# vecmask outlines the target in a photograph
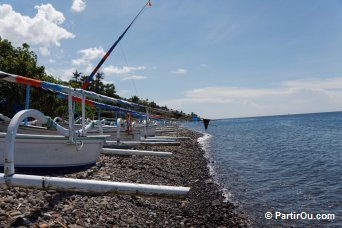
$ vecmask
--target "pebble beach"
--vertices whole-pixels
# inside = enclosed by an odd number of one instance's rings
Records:
[[[170,158],[160,157],[116,156],[100,155],[96,165],[86,170],[65,174],[59,173],[54,176],[111,181],[128,182],[148,184],[156,184],[191,187],[190,191],[185,198],[167,198],[147,197],[131,195],[105,195],[89,193],[59,192],[52,190],[44,190],[0,187],[0,227],[130,227],[247,227],[248,223],[245,215],[240,211],[238,207],[225,200],[220,187],[209,173],[208,162],[204,155],[205,153],[197,141],[203,134],[180,128],[177,131],[177,136],[185,136],[191,139],[182,140],[180,146],[140,146],[139,149],[159,151],[168,151],[174,153]]]

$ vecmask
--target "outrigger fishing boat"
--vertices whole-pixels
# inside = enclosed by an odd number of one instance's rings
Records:
[[[16,157],[14,158],[18,168],[46,168],[50,169],[67,168],[83,168],[95,164],[105,142],[106,135],[86,136],[87,131],[94,127],[94,122],[91,123],[79,130],[74,130],[72,122],[73,118],[71,97],[70,95],[69,104],[69,129],[64,128],[54,121],[49,117],[41,118],[39,122],[47,125],[47,128],[35,127],[22,127],[22,129],[28,129],[30,134],[16,134],[15,147],[14,145]],[[37,86],[42,84],[51,85],[46,82],[31,79],[23,77],[0,72],[0,79],[2,80],[24,84]],[[16,122],[18,122],[18,127],[23,120],[17,120],[20,116],[21,112],[19,112],[8,123],[9,118],[4,118],[7,122],[0,125],[3,127],[8,125],[8,129],[6,129],[6,133],[0,133],[0,156],[3,157],[6,140],[6,135],[15,133],[9,131],[10,127]],[[32,134],[32,128],[39,132],[45,131],[56,132],[60,133],[60,135]],[[71,88],[62,86],[59,89],[69,90],[71,96]],[[0,166],[3,166],[3,161],[0,161]]]
[[[97,95],[83,90],[27,78],[20,76],[10,74],[0,71],[0,80],[19,83],[44,88],[48,88],[60,91],[68,91],[69,129],[64,128],[48,117],[44,116],[41,112],[31,109],[20,111],[11,119],[0,148],[4,148],[1,152],[4,158],[2,165],[4,168],[4,173],[0,173],[0,184],[9,186],[30,187],[71,191],[83,191],[90,192],[136,194],[165,196],[166,195],[185,195],[191,189],[187,187],[155,185],[101,181],[94,180],[65,178],[31,175],[15,174],[15,167],[43,168],[60,167],[59,161],[63,162],[62,167],[67,168],[76,166],[67,161],[76,158],[77,166],[84,165],[80,160],[87,162],[89,160],[93,161],[95,156],[97,160],[98,153],[93,153],[89,156],[84,156],[81,152],[88,152],[89,150],[85,150],[86,145],[96,144],[98,142],[88,143],[84,141],[98,140],[103,144],[105,136],[85,136],[88,130],[94,126],[94,121],[85,127],[85,109],[86,93],[93,96]],[[45,124],[48,128],[57,130],[63,136],[53,136],[23,135],[17,134],[18,127],[28,117],[32,117],[42,124]],[[74,131],[72,105],[73,95],[81,96],[82,102],[82,129]],[[108,149],[100,151],[109,154],[128,154],[143,155],[166,156],[170,156],[172,153],[165,152],[143,151],[134,150],[130,151],[114,150]],[[67,147],[69,147],[69,155],[60,154]],[[32,145],[33,140],[38,140]],[[19,147],[21,143],[24,147]],[[91,149],[97,149],[102,146]],[[42,141],[43,137],[46,141]],[[27,148],[29,144],[31,148]]]
[[[83,137],[75,137],[72,143],[67,137],[58,135],[44,135],[22,134],[17,134],[15,144],[15,159],[16,167],[20,169],[63,169],[67,168],[74,169],[81,169],[89,167],[95,164],[105,142],[105,136],[100,135]],[[0,133],[0,156],[3,156],[5,146],[5,138],[8,133]],[[4,166],[2,162],[0,162],[0,166]]]
[[[67,129],[59,125],[49,117],[45,117],[42,122],[47,124],[48,128],[32,126],[20,126],[21,132],[25,134],[16,134],[15,147],[15,160],[17,168],[22,169],[77,169],[86,168],[95,164],[102,149],[105,143],[106,135],[82,136],[83,132],[80,130],[73,133]],[[8,122],[2,121],[0,124],[1,128],[0,137],[0,157],[4,153],[6,133],[11,122],[15,121],[17,117],[15,115],[12,120],[7,119]],[[0,166],[3,166],[2,160]],[[56,135],[59,133],[63,135]]]
[[[80,179],[54,177],[31,175],[15,174],[15,167],[18,167],[19,157],[26,157],[26,163],[34,163],[36,158],[41,163],[48,159],[53,160],[64,160],[64,164],[68,157],[61,156],[57,159],[50,154],[55,152],[54,155],[58,156],[59,150],[53,151],[56,147],[49,147],[48,141],[42,143],[41,137],[31,135],[27,136],[19,135],[17,133],[19,125],[27,118],[33,118],[42,124],[46,124],[48,128],[55,129],[65,137],[61,144],[64,147],[71,146],[71,153],[78,152],[85,148],[84,146],[92,143],[85,143],[85,138],[90,139],[92,138],[104,141],[105,136],[98,136],[92,137],[86,136],[87,131],[93,127],[93,122],[85,126],[85,113],[86,95],[97,99],[106,97],[87,91],[23,77],[6,73],[0,71],[0,80],[4,80],[47,89],[62,93],[66,91],[68,100],[69,125],[69,129],[65,129],[39,111],[31,109],[22,110],[15,115],[9,123],[3,144],[2,148],[4,173],[0,173],[0,185],[6,185],[8,187],[22,187],[46,189],[53,189],[61,191],[79,191],[116,194],[126,194],[153,195],[164,196],[168,195],[177,196],[181,196],[186,195],[191,188],[185,187],[141,184]],[[74,117],[72,109],[72,102],[75,94],[82,103],[82,128],[79,130],[74,130]],[[27,142],[32,142],[33,137],[38,137],[39,141],[34,144],[36,152],[43,156],[29,156],[30,151],[27,147],[23,147],[22,150],[17,150],[19,142],[17,139],[21,140],[30,140],[22,144],[28,146]],[[129,26],[124,33],[126,33],[129,28],[146,7],[152,5],[149,0],[140,11]],[[54,144],[59,138],[48,136],[43,136]],[[169,156],[171,153],[162,152],[157,156]],[[148,155],[152,152],[144,151]],[[52,163],[49,165],[54,165],[59,162]],[[82,153],[77,155],[82,158]],[[132,151],[132,153],[138,153],[138,151]],[[116,153],[122,153],[118,150]],[[108,153],[113,151],[107,150]],[[118,39],[120,40],[124,34]],[[118,43],[117,41],[114,46]]]
[[[107,140],[111,141],[113,140],[117,140],[117,132],[119,128],[120,139],[124,141],[139,141],[141,138],[141,133],[140,129],[133,127],[129,131],[126,123],[122,124],[122,126],[104,125],[102,124],[103,120],[101,121],[95,121],[94,128],[87,131],[87,135],[93,135],[104,134],[108,135]],[[24,123],[19,126],[18,133],[27,134],[55,135],[59,133],[48,129],[35,121],[31,121],[26,124]],[[0,132],[7,132],[8,123],[12,120],[0,113]],[[63,127],[68,128],[68,121],[57,122],[59,120],[63,119],[57,116],[54,120]],[[77,130],[82,129],[82,124],[74,124],[74,129]],[[86,122],[91,123],[91,119]],[[37,126],[38,123],[41,126]],[[99,129],[102,128],[102,131]]]
[[[47,168],[83,167],[95,163],[100,153],[104,151],[103,147],[105,143],[105,138],[110,137],[107,135],[103,135],[103,130],[100,121],[93,121],[85,127],[85,104],[92,105],[109,109],[129,111],[131,113],[138,113],[133,111],[88,100],[86,100],[86,96],[91,96],[97,98],[102,96],[95,93],[65,86],[23,77],[6,73],[0,71],[0,79],[5,81],[18,83],[58,91],[62,94],[64,92],[68,92],[69,130],[63,127],[49,117],[47,117],[43,120],[43,124],[47,124],[48,128],[38,127],[19,126],[22,121],[18,124],[20,131],[27,131],[31,134],[18,134],[16,144],[16,158],[17,167],[22,168],[28,167]],[[72,103],[73,99],[75,101],[81,100],[82,104],[82,128],[75,131],[73,118]],[[100,127],[101,136],[96,132],[92,135],[87,136],[88,132],[96,126]],[[120,139],[120,131],[121,121],[117,122],[117,136],[119,140],[115,141],[118,146]],[[35,151],[36,155],[28,156],[29,152],[30,148]],[[119,151],[110,151],[110,149],[106,149],[105,154],[111,153],[115,154]],[[44,161],[57,156],[61,159],[54,159],[49,162]],[[2,134],[3,141],[0,142],[5,143],[5,133]],[[165,154],[169,155],[172,153],[166,153],[155,154],[156,156]],[[64,136],[53,136],[58,132]],[[46,134],[32,134],[32,131]],[[140,154],[146,155],[146,150]],[[71,158],[64,161],[63,163],[63,158]],[[51,128],[56,131],[52,134]],[[64,151],[68,156],[59,151]],[[3,118],[8,121],[10,118]],[[25,150],[25,145],[29,149]],[[110,98],[103,96],[107,99],[113,99]],[[137,141],[133,141],[135,145]],[[14,117],[9,124],[13,121]]]
[[[88,84],[92,81],[94,76],[104,62],[139,16],[140,16],[146,7],[152,4],[148,1],[118,39],[107,52],[91,73],[85,80],[80,89],[73,88],[52,83],[31,79],[16,75],[12,75],[4,72],[0,72],[0,79],[5,81],[14,82],[45,89],[56,92],[60,98],[68,99],[69,124],[69,129],[63,128],[54,121],[54,126],[59,126],[58,129],[62,129],[63,136],[52,136],[57,133],[43,127],[19,126],[19,133],[26,132],[29,134],[23,135],[17,134],[18,139],[16,143],[16,147],[18,151],[16,156],[18,166],[39,166],[39,162],[49,167],[62,167],[64,163],[66,166],[77,166],[95,163],[97,157],[104,143],[105,136],[102,135],[109,133],[109,140],[106,142],[116,142],[116,144],[122,143],[121,139],[140,143],[141,138],[140,135],[144,136],[145,141],[151,140],[145,138],[155,136],[157,126],[148,124],[148,111],[146,110],[147,114],[145,124],[137,126],[137,130],[133,130],[132,125],[132,119],[128,120],[127,126],[128,130],[124,132],[120,130],[120,125],[119,120],[116,129],[116,135],[113,127],[103,129],[100,122],[98,122],[99,130],[91,130],[90,128],[94,128],[95,123],[92,123],[87,131],[85,128],[85,104],[114,111],[122,111],[129,114],[130,118],[133,114],[141,115],[141,113],[134,111],[105,104],[94,101],[86,100],[86,96],[96,99],[108,101],[140,108],[148,108],[141,105],[126,101],[109,97],[85,90]],[[40,159],[37,161],[35,156],[28,157],[19,145],[25,145],[30,143],[34,145],[29,147],[37,150],[38,158],[40,152],[38,144],[45,148],[45,153],[49,154],[49,151],[72,151],[85,152],[84,157],[79,152],[78,157],[83,157],[84,160],[77,162],[76,159],[70,159],[68,164],[62,162],[61,164],[59,159],[55,159],[55,162],[46,163]],[[75,131],[74,118],[72,107],[72,101],[82,102],[82,121],[81,130]],[[87,154],[89,145],[95,146],[93,156],[88,156]],[[5,128],[6,123],[0,125],[1,128]],[[61,152],[59,157],[65,157]],[[5,137],[5,133],[3,133],[2,139]],[[79,135],[74,133],[79,131]],[[64,145],[65,149],[61,149]]]

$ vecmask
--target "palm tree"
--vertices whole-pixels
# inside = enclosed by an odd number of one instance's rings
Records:
[[[73,75],[72,79],[73,79],[77,82],[78,82],[80,78],[81,78],[83,74],[82,73],[77,71],[76,69],[74,73],[73,71]]]
[[[94,86],[94,91],[97,93],[101,93],[99,94],[103,93],[104,89],[104,86],[102,81],[100,80],[104,79],[104,73],[100,72],[99,72],[95,75]]]
[[[107,96],[112,97],[116,97],[116,92],[114,84],[105,84],[104,87],[104,94]]]
[[[140,103],[140,98],[137,96],[135,95],[130,98],[131,102],[136,103]]]

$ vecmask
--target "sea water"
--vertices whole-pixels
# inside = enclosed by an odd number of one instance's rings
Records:
[[[235,203],[247,214],[252,226],[321,226],[342,227],[342,111],[332,113],[323,113],[249,118],[229,119],[211,121],[208,129],[199,141],[203,146],[210,161],[210,168],[215,178],[222,186],[228,201]],[[187,123],[186,127],[199,131],[204,126],[194,123]]]

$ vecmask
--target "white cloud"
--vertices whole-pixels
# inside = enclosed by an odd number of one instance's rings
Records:
[[[40,53],[44,56],[49,56],[50,54],[50,52],[48,48],[46,47],[40,47],[39,49]]]
[[[113,80],[110,80],[108,81],[104,79],[102,80],[104,84],[115,84],[117,83]]]
[[[102,47],[93,47],[95,48],[90,48],[79,50],[78,52],[81,56],[77,59],[73,59],[72,61],[72,65],[77,66],[84,66],[85,68],[85,72],[91,72],[93,69],[92,61],[97,60],[96,64],[106,53]],[[121,67],[110,65],[101,69],[102,72],[106,75],[117,75],[121,77],[126,76],[131,73],[137,71],[145,70],[147,68],[144,66],[123,66]],[[141,79],[140,77],[136,79]]]
[[[342,77],[337,78],[300,80],[284,81],[270,88],[252,88],[230,87],[207,87],[186,91],[183,98],[164,101],[160,101],[161,104],[165,104],[170,107],[190,112],[194,111],[205,117],[214,118],[249,116],[272,115],[294,113],[301,113],[342,110]]]
[[[117,93],[118,95],[124,97],[131,96],[133,94],[131,90],[118,90]]]
[[[147,68],[144,66],[131,67],[129,66],[123,66],[122,68],[115,66],[111,65],[109,66],[104,68],[103,71],[104,73],[109,75],[122,74],[127,74],[136,71],[144,70]]]
[[[145,76],[135,75],[131,75],[133,76],[127,76],[122,78],[121,80],[123,81],[133,79],[134,80],[138,80],[147,79],[147,77]]]
[[[317,90],[342,89],[342,77],[338,77],[334,78],[329,78],[324,80],[320,79],[311,79],[299,80],[285,81],[281,83],[282,86],[297,89]]]
[[[100,59],[104,56],[106,52],[104,51],[102,47],[93,47],[95,48],[90,48],[79,50],[78,53],[81,54],[81,57],[77,59],[73,59],[72,61],[72,65],[80,67],[81,66],[85,66],[83,67],[85,68],[80,70],[84,70],[84,72],[92,72],[93,68],[91,61],[96,59]]]
[[[25,42],[31,45],[35,45],[39,46],[39,49],[44,56],[50,54],[48,49],[51,45],[60,46],[60,41],[64,39],[72,39],[76,36],[60,26],[65,20],[64,14],[58,11],[50,4],[45,4],[34,6],[38,13],[33,17],[25,16],[13,10],[12,6],[7,4],[0,4],[0,31],[1,37],[10,40],[14,45],[19,46]]]
[[[76,70],[76,68],[59,69],[51,68],[46,68],[46,73],[55,77],[59,79],[64,81],[68,81],[72,78],[73,74]]]
[[[81,59],[73,59],[72,61],[72,65],[79,66],[84,65],[85,66],[89,64],[89,61],[84,60],[86,59],[79,58]]]
[[[104,56],[106,52],[104,51],[102,47],[97,48],[95,47],[96,48],[91,48],[80,50],[77,52],[82,55],[81,56],[80,58],[72,60],[72,64],[76,66],[89,66],[91,60],[98,59]]]
[[[86,6],[85,1],[83,0],[73,0],[72,6],[71,7],[72,11],[76,12],[80,12],[84,10],[85,10]]]
[[[101,57],[105,54],[105,52],[102,47],[98,47],[100,48],[90,48],[81,50],[78,52],[82,54],[82,58],[89,60],[91,60]]]
[[[173,73],[178,74],[187,74],[187,70],[186,69],[182,69],[180,68],[178,69]]]

